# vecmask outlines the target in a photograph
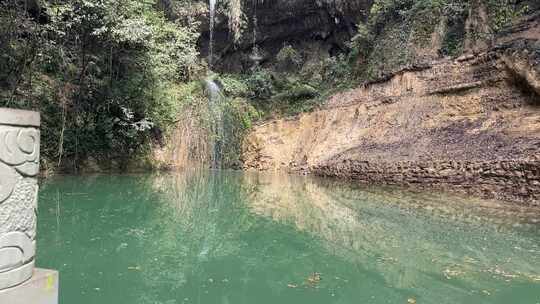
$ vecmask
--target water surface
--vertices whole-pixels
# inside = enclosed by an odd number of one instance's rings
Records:
[[[61,274],[61,304],[175,304],[180,303],[227,304],[432,303],[540,303],[540,211],[510,207],[502,203],[467,199],[433,193],[416,193],[387,188],[364,188],[336,181],[294,176],[202,171],[179,174],[68,177],[58,177],[44,181],[40,191],[37,266],[58,269]]]

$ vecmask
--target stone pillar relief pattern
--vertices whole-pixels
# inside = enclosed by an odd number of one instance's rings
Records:
[[[34,267],[36,227],[37,197],[38,188],[37,177],[39,170],[39,162],[40,136],[39,129],[40,121],[39,114],[35,112],[5,109],[0,109],[0,290],[16,286],[28,280],[32,275]]]

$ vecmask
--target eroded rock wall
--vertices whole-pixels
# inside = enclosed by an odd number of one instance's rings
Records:
[[[322,109],[293,118],[273,120],[255,127],[244,143],[244,167],[261,170],[287,170],[312,172],[322,175],[350,178],[363,182],[437,187],[445,189],[537,205],[540,205],[540,101],[536,88],[538,81],[538,39],[518,37],[512,40],[507,37],[495,47],[480,54],[464,56],[454,60],[446,59],[398,71],[376,82],[365,84],[356,89],[333,96]]]

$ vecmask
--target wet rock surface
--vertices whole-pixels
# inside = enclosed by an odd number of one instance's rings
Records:
[[[223,3],[219,2],[214,35],[215,42],[214,62],[217,62],[213,68],[219,71],[238,72],[249,70],[254,64],[252,58],[254,45],[260,50],[261,64],[272,61],[284,44],[289,43],[300,49],[327,55],[348,49],[346,44],[356,32],[356,25],[359,21],[365,19],[373,1],[365,0],[339,1],[319,0],[321,1],[290,0],[255,1],[242,0],[241,4],[243,15],[241,34],[239,41],[234,42],[233,35],[228,26],[228,20]],[[203,57],[208,55],[210,35],[207,17],[200,16],[202,33],[199,43]]]
[[[383,183],[393,185],[404,185],[422,188],[427,186],[447,189],[452,191],[478,195],[483,197],[520,202],[535,205],[540,201],[540,161],[513,161],[450,161],[410,162],[397,162],[391,163],[366,161],[350,159],[345,159],[341,162],[334,160],[317,167],[313,170],[322,175],[344,177],[354,179],[364,183]]]

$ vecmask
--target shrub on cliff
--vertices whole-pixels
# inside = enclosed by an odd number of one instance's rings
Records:
[[[296,102],[302,100],[310,99],[319,96],[318,90],[311,86],[307,84],[299,83],[294,83],[289,85],[287,89],[285,89],[273,96],[273,99],[282,101],[286,101],[291,103]]]
[[[246,81],[237,76],[230,74],[225,74],[219,76],[218,80],[221,85],[224,92],[227,96],[232,97],[248,97],[250,94],[250,90]]]
[[[303,63],[303,59],[300,53],[294,48],[289,44],[285,44],[281,49],[276,56],[276,59],[280,69],[283,70],[287,70],[296,69],[300,67]]]
[[[264,100],[269,100],[274,95],[275,91],[273,76],[269,70],[260,68],[257,68],[251,72],[251,73],[246,79],[246,83],[249,90],[249,97],[253,99]]]

